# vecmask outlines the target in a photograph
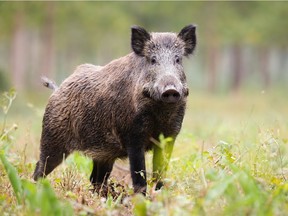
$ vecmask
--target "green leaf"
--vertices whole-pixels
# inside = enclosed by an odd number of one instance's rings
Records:
[[[5,155],[3,150],[1,150],[0,153],[0,158],[3,164],[6,171],[14,192],[18,203],[19,205],[21,202],[22,190],[22,186],[21,181],[15,168],[16,167],[13,167],[7,159]]]
[[[133,197],[132,201],[134,205],[134,212],[133,210],[134,215],[139,216],[146,216],[147,214],[147,206],[149,205],[149,201],[145,199],[145,197],[141,194],[136,194],[135,197]]]
[[[208,192],[206,196],[207,201],[212,201],[224,194],[228,187],[239,177],[239,173],[237,173],[235,174],[230,176],[226,176],[223,180],[219,180]]]

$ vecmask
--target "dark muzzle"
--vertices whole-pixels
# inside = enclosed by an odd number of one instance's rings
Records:
[[[161,100],[165,103],[177,103],[180,99],[180,94],[173,86],[170,86],[166,87],[164,91],[161,95]]]

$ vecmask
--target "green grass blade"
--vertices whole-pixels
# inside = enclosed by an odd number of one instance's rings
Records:
[[[237,173],[235,174],[230,176],[226,176],[225,179],[222,180],[217,182],[208,192],[206,196],[207,200],[208,201],[212,201],[218,198],[225,193],[225,192],[229,186],[231,184],[239,177],[239,173]]]
[[[15,168],[16,167],[13,167],[7,159],[5,155],[3,150],[1,151],[0,152],[0,158],[2,162],[7,173],[9,179],[14,191],[18,204],[20,204],[21,203],[22,187],[21,181]]]

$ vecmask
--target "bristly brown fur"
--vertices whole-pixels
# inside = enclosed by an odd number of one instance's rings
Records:
[[[143,29],[138,29],[134,27],[132,33],[132,50],[137,50],[102,67],[86,64],[78,66],[74,73],[67,78],[51,96],[47,105],[43,119],[40,160],[37,164],[34,174],[34,179],[48,175],[55,167],[61,163],[62,159],[74,151],[82,151],[93,159],[94,167],[90,179],[96,189],[98,184],[106,183],[114,163],[117,158],[129,157],[132,179],[135,192],[146,192],[145,151],[152,149],[153,145],[151,138],[158,140],[160,134],[175,139],[181,128],[184,115],[188,91],[185,74],[181,62],[181,57],[187,54],[187,45],[185,41],[192,41],[188,37],[194,36],[192,31],[179,38],[175,33],[148,33]],[[138,173],[144,171],[144,178]],[[137,35],[137,40],[135,40],[133,33]]]

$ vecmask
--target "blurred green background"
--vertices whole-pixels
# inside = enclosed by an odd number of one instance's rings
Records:
[[[225,92],[254,89],[258,91],[274,88],[285,90],[288,77],[288,2],[208,2],[143,2],[0,2],[0,91],[6,90],[13,86],[19,92],[45,92],[40,83],[40,76],[45,75],[59,83],[72,73],[76,66],[83,63],[91,63],[99,65],[103,65],[114,59],[125,55],[131,52],[130,43],[130,27],[136,24],[144,27],[150,31],[169,31],[178,32],[186,25],[192,23],[197,25],[198,45],[194,56],[185,61],[186,70],[190,87],[194,90],[214,92]]]
[[[60,84],[79,64],[88,63],[103,65],[130,52],[130,26],[135,25],[143,26],[149,31],[166,31],[179,32],[186,24],[197,24],[198,45],[194,55],[184,61],[187,76],[190,88],[187,108],[181,132],[177,138],[167,176],[171,186],[150,200],[138,201],[138,207],[148,208],[148,215],[158,215],[152,211],[174,215],[243,215],[284,215],[288,208],[287,196],[288,184],[288,99],[288,2],[238,2],[234,1],[220,2],[210,1],[200,2],[52,2],[0,2],[0,146],[7,148],[7,158],[17,169],[21,179],[30,179],[39,156],[39,145],[41,137],[41,124],[46,104],[52,91],[42,86],[40,78],[43,74]],[[65,200],[70,197],[74,210],[82,215],[92,215],[85,207],[93,207],[95,214],[117,214],[119,206],[97,199],[93,196],[89,197],[88,189],[90,185],[88,177],[92,165],[91,161],[75,154],[66,161],[71,165],[75,162],[81,171],[79,175],[69,178],[65,163],[48,176],[58,197]],[[7,176],[1,172],[4,168],[0,166],[0,211],[7,215],[25,215],[25,209],[29,202],[24,200],[22,205],[16,205]],[[68,195],[62,186],[66,178],[80,184]],[[35,199],[33,208],[39,213],[39,206],[43,205],[47,206],[45,200]],[[17,96],[13,103],[15,92],[1,94],[12,87],[16,88]],[[131,212],[135,208],[125,204],[119,208]],[[148,154],[147,167],[151,170],[151,155]],[[120,173],[126,174],[116,169],[115,176],[121,179]],[[88,201],[83,205],[84,196]],[[82,199],[75,202],[77,196]],[[7,109],[12,102],[11,110]]]

